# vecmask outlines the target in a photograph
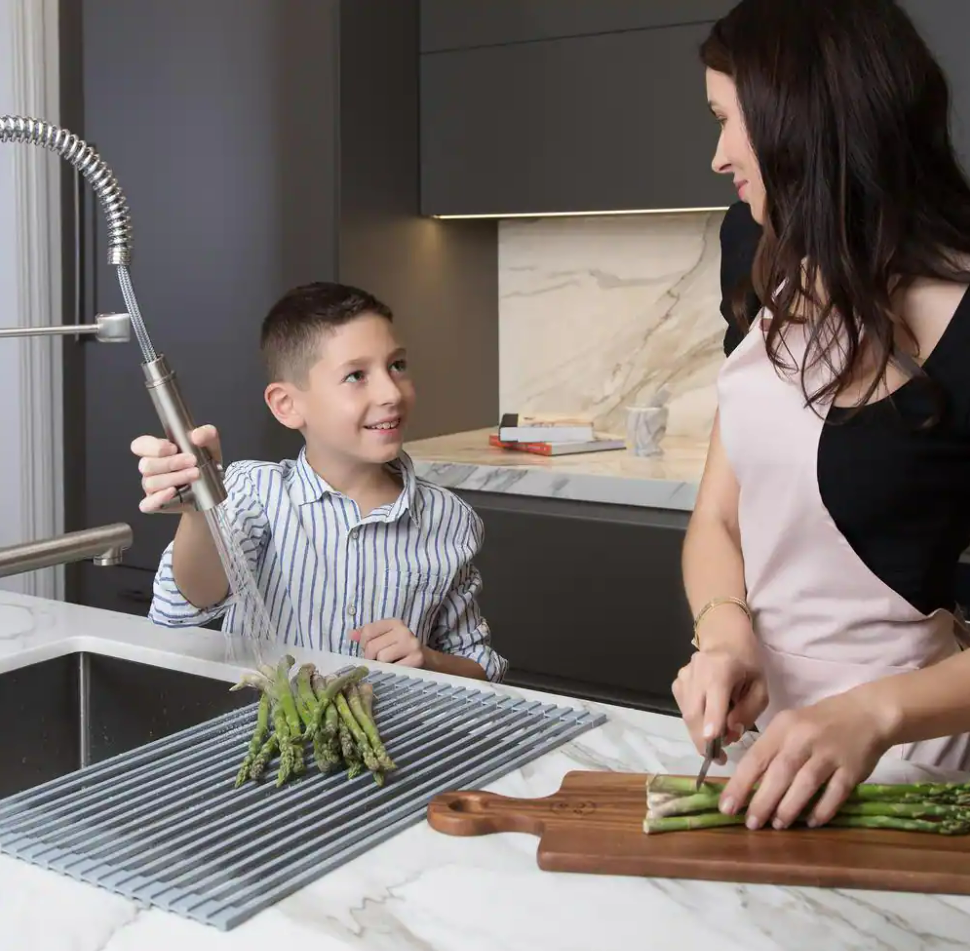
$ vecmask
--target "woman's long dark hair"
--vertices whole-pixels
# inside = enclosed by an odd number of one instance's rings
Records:
[[[759,163],[766,193],[764,229],[751,276],[755,292],[772,313],[766,345],[775,366],[791,366],[778,356],[784,324],[807,317],[812,325],[807,363],[824,362],[832,371],[814,392],[805,391],[805,365],[801,368],[803,389],[810,404],[834,398],[857,370],[862,336],[871,344],[878,373],[861,402],[868,402],[892,361],[911,377],[923,374],[916,360],[897,345],[899,331],[913,340],[893,297],[919,276],[967,282],[970,274],[958,256],[970,254],[970,186],[955,156],[948,128],[950,94],[945,76],[907,14],[892,0],[744,0],[716,24],[701,48],[701,60],[709,68],[733,78],[750,141]]]

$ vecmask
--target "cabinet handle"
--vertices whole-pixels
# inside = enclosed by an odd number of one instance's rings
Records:
[[[119,598],[126,601],[141,604],[151,604],[152,596],[138,589],[124,589],[119,592]]]
[[[76,327],[83,323],[85,281],[83,272],[84,258],[82,247],[83,243],[83,177],[78,170],[74,168],[74,193],[73,197],[74,211],[74,270],[75,278],[74,289],[75,293],[73,322]],[[82,335],[74,334],[74,341],[80,341]]]

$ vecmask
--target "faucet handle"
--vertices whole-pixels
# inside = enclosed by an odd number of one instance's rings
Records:
[[[175,494],[173,498],[157,507],[152,514],[163,513],[174,513],[179,514],[192,509],[196,508],[196,500],[192,485],[186,485],[175,488]]]
[[[175,494],[172,499],[160,505],[150,514],[165,513],[182,513],[190,509],[203,510],[198,504],[198,500],[192,484],[175,487]],[[208,460],[206,464],[213,468],[221,481],[224,471],[224,466],[211,457],[206,449],[196,450],[198,455],[204,452],[208,454]]]

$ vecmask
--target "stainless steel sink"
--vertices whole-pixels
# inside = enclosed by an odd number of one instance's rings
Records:
[[[92,653],[74,653],[0,674],[0,724],[4,725],[0,745],[0,798],[5,797],[197,724],[253,702],[252,691],[231,692],[224,681]]]

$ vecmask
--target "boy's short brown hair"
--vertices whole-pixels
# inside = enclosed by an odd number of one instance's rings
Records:
[[[323,334],[363,314],[374,314],[393,321],[392,309],[368,292],[353,286],[330,282],[317,282],[293,288],[285,293],[272,307],[262,323],[261,348],[270,382],[285,381],[301,384],[306,381],[309,371],[319,357],[319,344]]]

